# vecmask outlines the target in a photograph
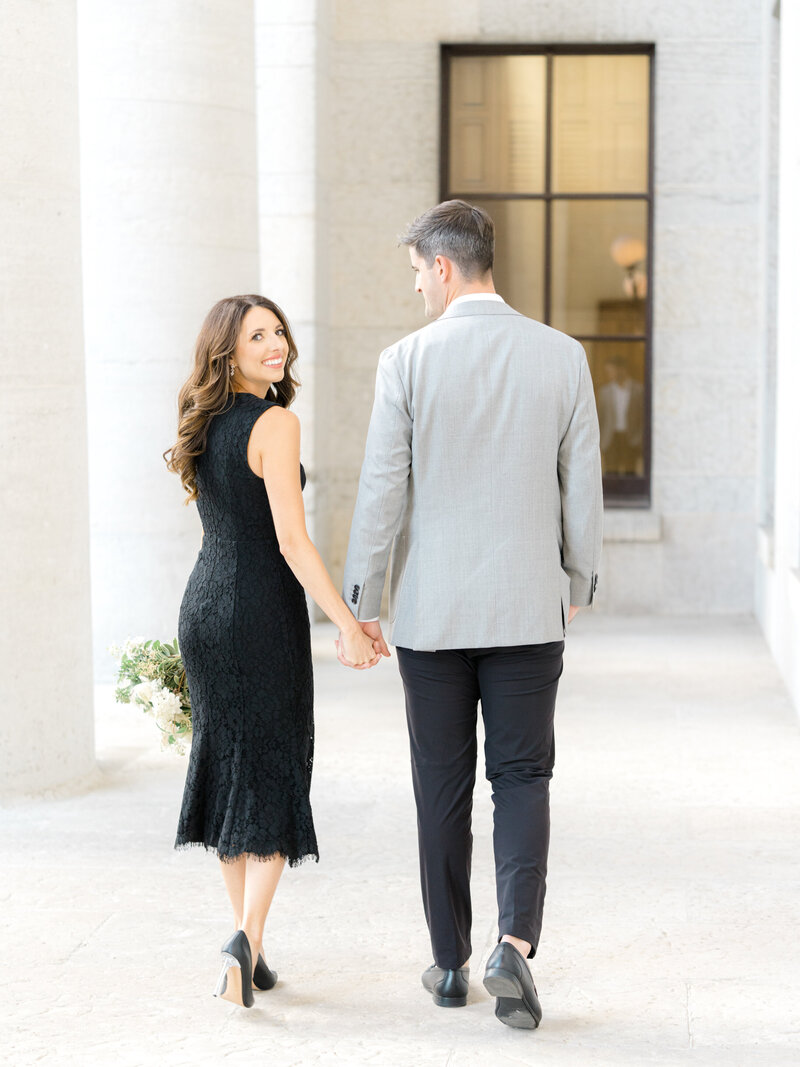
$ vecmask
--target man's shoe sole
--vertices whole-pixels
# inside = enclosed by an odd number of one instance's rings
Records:
[[[525,998],[522,984],[519,978],[511,972],[500,969],[494,969],[485,974],[483,982],[484,986],[491,996],[497,998],[495,1013],[499,1020],[510,1027],[524,1029],[536,1029],[541,1019],[541,1010],[537,1011]]]
[[[466,1005],[467,1001],[467,997],[443,997],[435,993],[432,994],[434,1003],[439,1006],[446,1007],[461,1007]]]

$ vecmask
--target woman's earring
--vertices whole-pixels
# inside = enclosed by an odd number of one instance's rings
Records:
[[[231,379],[234,375],[235,371],[235,365],[231,363],[230,368],[230,375]]]

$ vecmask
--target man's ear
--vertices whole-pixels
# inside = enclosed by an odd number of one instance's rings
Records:
[[[434,262],[438,273],[442,282],[447,283],[451,280],[453,271],[453,265],[451,260],[447,257],[441,255],[437,255]]]

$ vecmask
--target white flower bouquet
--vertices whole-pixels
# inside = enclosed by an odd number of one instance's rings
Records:
[[[122,647],[111,647],[110,652],[120,662],[115,697],[118,702],[139,704],[147,714],[152,716],[161,732],[161,745],[183,755],[192,732],[191,708],[186,676],[177,642],[164,644],[156,640],[128,639]]]

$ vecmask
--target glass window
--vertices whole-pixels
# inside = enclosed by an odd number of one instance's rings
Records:
[[[450,87],[449,185],[468,193],[545,191],[545,108],[546,64],[543,56],[490,56],[486,57],[467,57],[453,66]]]
[[[648,101],[649,57],[641,55],[558,55],[553,58],[553,163],[552,186],[554,192],[613,193],[631,192],[646,193],[648,188]]]
[[[442,198],[462,197],[488,210],[496,225],[495,283],[499,292],[517,310],[572,335],[584,345],[593,379],[600,422],[606,504],[649,504],[650,482],[650,247],[652,222],[651,81],[652,47],[595,47],[443,46],[443,91]]]
[[[556,200],[552,208],[552,301],[550,324],[571,335],[587,337],[599,334],[645,334],[644,297],[646,293],[646,277],[647,203],[639,200],[596,201],[590,200]]]

